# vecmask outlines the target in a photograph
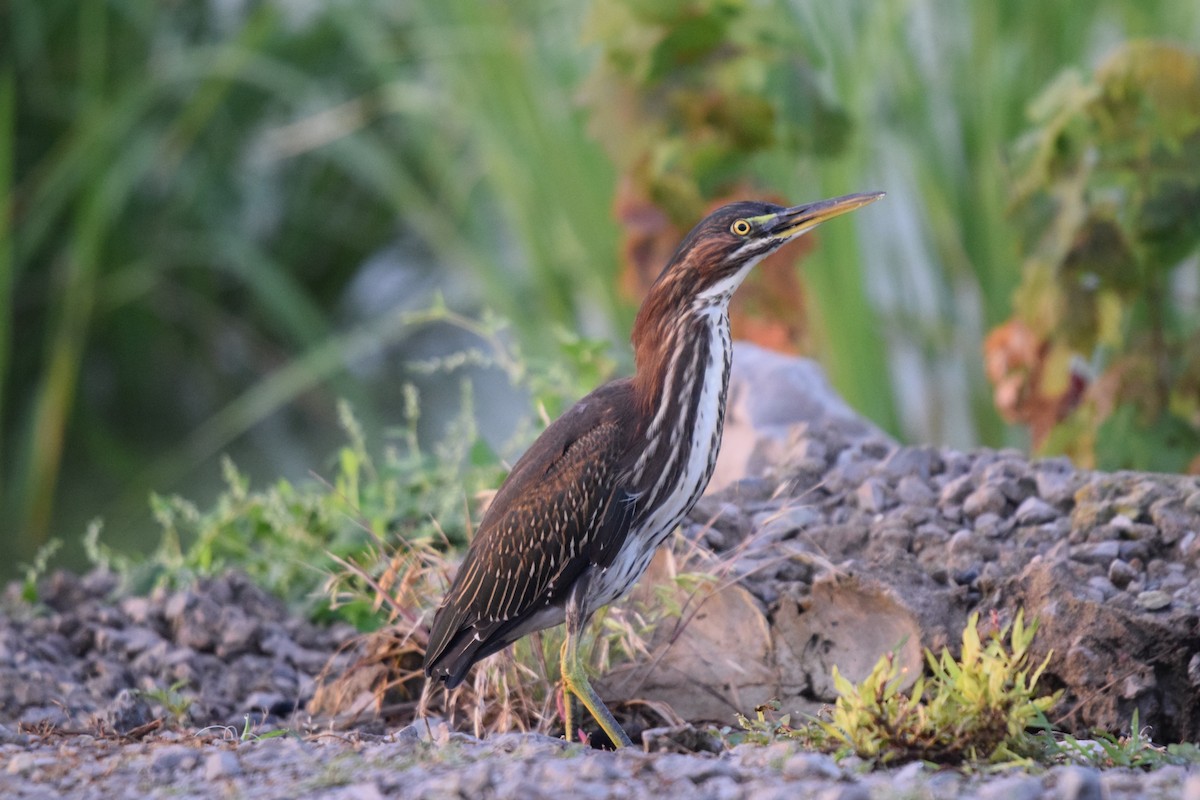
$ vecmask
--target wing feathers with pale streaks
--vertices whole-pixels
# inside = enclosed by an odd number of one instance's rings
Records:
[[[471,663],[507,645],[509,635],[525,618],[562,599],[582,570],[593,561],[593,547],[598,541],[611,542],[624,536],[625,531],[606,530],[626,518],[611,513],[616,473],[626,435],[612,412],[615,400],[629,388],[625,380],[598,389],[549,426],[515,466],[489,508],[432,627],[426,661],[426,672],[453,677],[464,673]]]

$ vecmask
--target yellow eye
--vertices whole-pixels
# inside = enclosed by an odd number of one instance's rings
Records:
[[[746,219],[739,219],[732,223],[730,230],[733,234],[740,236],[747,236],[751,231],[752,226]]]

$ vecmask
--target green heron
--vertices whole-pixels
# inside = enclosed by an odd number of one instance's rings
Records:
[[[631,745],[630,739],[591,686],[578,656],[578,637],[593,611],[621,597],[642,576],[654,553],[699,499],[712,474],[721,440],[732,352],[728,305],[732,295],[754,265],[786,243],[831,218],[874,202],[884,194],[867,192],[789,208],[761,202],[736,202],[713,211],[684,238],[641,305],[632,333],[636,370],[634,377],[611,381],[589,393],[550,425],[518,461],[489,506],[432,624],[424,665],[426,674],[452,688],[461,682],[472,665],[530,633],[567,622],[561,658],[567,738],[572,732],[571,694],[580,699],[615,745]]]

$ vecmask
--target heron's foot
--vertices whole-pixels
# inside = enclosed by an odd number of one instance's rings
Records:
[[[575,734],[573,715],[571,711],[573,704],[570,695],[573,694],[580,699],[616,748],[632,746],[632,741],[592,687],[581,667],[572,675],[564,663],[564,700],[567,711],[564,715],[568,741],[572,741]]]

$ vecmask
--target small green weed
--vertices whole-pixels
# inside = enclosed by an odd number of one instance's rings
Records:
[[[31,604],[38,601],[37,582],[46,574],[50,561],[63,543],[56,539],[51,539],[41,546],[36,553],[31,564],[22,565],[23,576],[21,596],[24,601]]]
[[[1128,735],[1116,735],[1103,731],[1094,731],[1091,739],[1079,739],[1069,734],[1053,734],[1047,731],[1036,737],[1041,750],[1037,760],[1052,763],[1072,762],[1100,768],[1153,769],[1168,765],[1200,765],[1200,747],[1188,742],[1157,746],[1140,725],[1139,711],[1134,710]]]
[[[187,680],[179,680],[166,689],[158,687],[137,692],[144,698],[162,707],[174,727],[182,727],[187,721],[194,700],[194,696],[183,691],[187,685]]]
[[[883,764],[920,759],[938,763],[1021,763],[1035,747],[1030,727],[1048,728],[1045,716],[1060,694],[1036,697],[1036,684],[1050,656],[1032,671],[1028,663],[1029,648],[1036,632],[1036,623],[1026,626],[1020,610],[1013,622],[983,644],[978,632],[978,614],[973,615],[964,631],[961,657],[956,660],[945,649],[939,658],[926,650],[929,675],[920,677],[908,692],[901,691],[902,681],[893,653],[882,657],[865,681],[855,686],[834,668],[834,680],[839,696],[834,706],[802,727],[793,727],[789,716],[773,718],[777,705],[759,706],[754,720],[738,716],[749,741],[765,742],[780,737],[799,739],[819,749],[834,751],[837,757],[853,754],[870,761]]]

